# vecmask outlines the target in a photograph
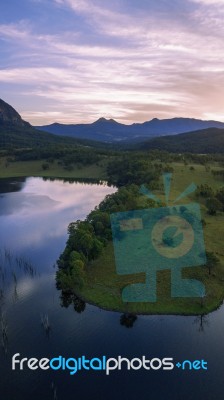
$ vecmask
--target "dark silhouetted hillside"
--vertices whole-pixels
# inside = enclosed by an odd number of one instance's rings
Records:
[[[137,148],[140,150],[150,150],[154,149],[165,150],[169,152],[176,152],[180,153],[187,152],[200,154],[211,153],[224,153],[224,129],[210,128],[203,130],[171,136],[161,137],[142,142],[135,145],[135,149]]]

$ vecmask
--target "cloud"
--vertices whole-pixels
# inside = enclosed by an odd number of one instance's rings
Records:
[[[223,0],[191,0],[192,2],[204,5],[210,5],[208,6],[213,5],[211,6],[215,5],[224,6]]]
[[[4,24],[0,24],[0,38],[3,39],[3,40],[8,38],[20,40],[22,39],[26,39],[29,35],[29,33],[27,21],[23,21],[23,20],[18,23]]]
[[[101,2],[85,0],[54,0],[57,4],[70,7],[72,10],[78,13],[91,15],[92,16],[97,15],[103,17],[108,17],[113,18],[119,14],[116,13],[108,8],[108,4],[107,3],[105,7],[105,2]]]
[[[152,118],[178,115],[200,117],[207,115],[222,115],[222,101],[224,94],[224,63],[223,47],[224,31],[221,7],[210,7],[212,1],[194,0],[183,2],[174,0],[175,11],[159,7],[157,2],[150,2],[151,12],[142,5],[137,9],[133,2],[127,2],[128,6],[121,8],[121,1],[116,1],[112,4],[100,1],[54,0],[55,9],[61,8],[68,17],[68,25],[60,30],[50,27],[43,29],[37,29],[34,23],[24,20],[17,23],[0,25],[0,38],[8,44],[4,49],[6,55],[9,49],[13,50],[5,60],[0,71],[0,81],[7,90],[7,99],[13,98],[12,104],[16,107],[14,91],[19,90],[19,99],[25,106],[18,105],[24,118],[35,124],[52,122],[56,119],[60,122],[91,122],[100,116],[113,117],[129,123],[137,120],[141,121]],[[73,21],[72,30],[69,18]]]

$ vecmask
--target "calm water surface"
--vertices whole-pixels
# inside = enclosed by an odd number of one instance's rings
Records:
[[[121,324],[122,314],[104,311],[88,304],[82,307],[82,311],[72,305],[62,308],[62,300],[55,284],[55,262],[64,248],[67,237],[67,226],[72,221],[83,218],[108,194],[116,190],[103,185],[95,185],[76,183],[65,183],[59,180],[45,181],[40,178],[28,178],[16,180],[0,180],[0,295],[1,321],[7,332],[7,337],[1,338],[0,357],[0,400],[51,400],[95,399],[192,400],[224,400],[224,307],[206,317],[156,316],[138,316],[131,329]],[[186,359],[205,359],[208,363],[208,371],[185,372],[177,369],[170,372],[129,371],[113,372],[108,377],[102,372],[81,372],[71,377],[67,371],[60,372],[38,371],[11,371],[11,356],[16,353],[20,353],[22,357],[50,358],[60,355],[68,358],[84,355],[90,358],[105,355],[109,357],[126,356],[130,358],[145,356],[149,357],[172,357],[177,361]],[[48,335],[41,324],[41,315],[48,315],[51,327]]]

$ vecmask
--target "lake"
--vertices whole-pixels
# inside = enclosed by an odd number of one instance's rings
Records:
[[[92,305],[81,303],[81,307],[66,304],[66,299],[61,299],[55,283],[56,261],[65,246],[67,238],[67,228],[69,223],[78,219],[83,219],[108,194],[113,193],[116,189],[105,184],[100,185],[38,178],[19,178],[21,179],[0,180],[0,301],[2,330],[7,331],[6,335],[1,334],[0,363],[0,395],[2,400],[50,400],[97,399],[190,400],[222,400],[224,388],[223,378],[224,374],[224,306],[207,316],[190,317],[182,316],[138,316],[130,328],[125,321],[125,317],[120,313],[102,310]],[[144,370],[132,371],[112,371],[108,377],[104,371],[81,371],[71,377],[68,371],[32,371],[28,369],[11,371],[11,358],[16,353],[20,353],[21,357],[51,358],[61,355],[66,358],[84,356],[89,358],[106,356],[111,357],[122,356],[132,358],[145,356],[149,359],[155,357],[172,357],[176,361],[203,359],[208,362],[208,371],[184,371],[176,368],[172,371],[148,371]],[[41,322],[46,316],[49,320],[50,328],[49,333],[45,330]]]

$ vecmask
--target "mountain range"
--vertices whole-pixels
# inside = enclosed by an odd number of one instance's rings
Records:
[[[205,129],[214,128],[224,129],[224,123],[216,121],[205,121],[197,119],[185,118],[180,118],[164,119],[162,120],[155,118],[150,121],[147,121],[143,123],[134,123],[131,125],[122,124],[112,119],[101,118],[94,122],[89,124],[70,124],[70,125],[55,123],[43,126],[36,126],[36,129],[57,135],[68,136],[76,138],[82,138],[106,142],[139,141],[141,141],[147,138],[154,138],[160,136],[173,135]]]
[[[177,118],[160,120],[156,119],[140,124],[135,124],[129,125],[121,124],[112,119],[108,120],[101,118],[91,124],[65,125],[56,123],[51,125],[35,128],[27,122],[23,120],[17,111],[7,103],[0,99],[0,149],[15,148],[43,148],[47,149],[51,146],[61,149],[66,146],[75,146],[79,145],[84,146],[100,147],[109,145],[125,149],[148,150],[155,149],[166,150],[172,152],[213,153],[224,153],[224,123],[215,121],[205,121],[187,118]]]

